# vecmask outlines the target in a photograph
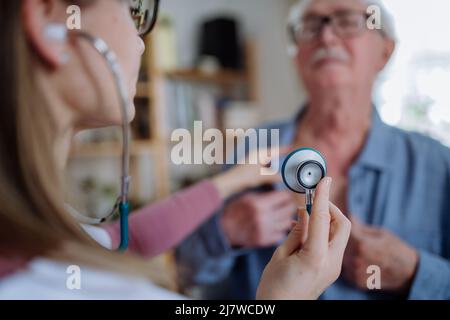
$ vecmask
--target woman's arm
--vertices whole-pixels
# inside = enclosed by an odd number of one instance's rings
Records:
[[[222,203],[222,198],[214,184],[208,180],[197,184],[189,188],[178,193],[167,199],[152,205],[147,206],[134,212],[130,217],[129,222],[129,251],[145,257],[154,257],[175,246],[191,233],[206,220],[219,208]],[[113,248],[118,247],[120,240],[120,224],[117,222],[105,227],[112,240]]]
[[[153,257],[179,244],[197,228],[217,211],[222,204],[223,200],[234,194],[250,188],[266,184],[272,184],[281,181],[279,174],[272,173],[268,175],[264,164],[245,164],[236,166],[229,170],[219,174],[208,180],[197,184],[183,191],[179,192],[173,196],[156,204],[147,206],[135,212],[130,216],[129,225],[129,250],[144,257]],[[112,239],[112,247],[117,247],[120,241],[120,226],[118,222],[105,228]]]

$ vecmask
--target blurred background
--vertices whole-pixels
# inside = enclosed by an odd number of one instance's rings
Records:
[[[287,53],[286,19],[289,9],[294,0],[162,0],[160,17],[155,32],[145,40],[147,47],[142,66],[136,101],[137,115],[133,125],[133,140],[131,165],[132,183],[131,195],[134,208],[153,202],[211,174],[219,168],[203,165],[174,165],[170,160],[170,152],[173,144],[169,139],[173,130],[179,128],[192,130],[195,120],[203,120],[203,128],[251,128],[265,122],[292,117],[305,101],[305,94],[297,77],[294,65]],[[394,58],[379,80],[374,98],[383,120],[392,125],[425,133],[450,146],[450,43],[447,39],[449,2],[445,0],[397,0],[384,2],[395,18],[399,41]],[[118,194],[119,166],[121,147],[119,129],[103,129],[83,133],[77,136],[67,175],[69,202],[78,210],[92,216],[105,215]],[[166,264],[171,255],[167,255],[158,260]]]

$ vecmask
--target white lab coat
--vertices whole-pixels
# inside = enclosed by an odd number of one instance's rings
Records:
[[[183,299],[184,297],[156,286],[146,279],[106,271],[84,266],[77,266],[80,268],[71,268],[70,264],[43,258],[39,258],[30,262],[25,268],[6,278],[0,280],[0,300],[16,299],[35,300],[47,300],[51,299],[62,300],[112,300],[131,299],[135,300],[154,299],[163,300],[161,299],[174,300]],[[102,229],[90,226],[85,226],[86,231],[97,241],[107,248],[111,248],[111,240],[107,232]]]

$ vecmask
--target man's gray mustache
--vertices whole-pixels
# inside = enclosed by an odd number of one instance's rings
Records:
[[[337,48],[320,48],[314,53],[310,61],[312,65],[325,59],[335,59],[345,63],[350,61],[350,57],[348,53],[345,50]]]

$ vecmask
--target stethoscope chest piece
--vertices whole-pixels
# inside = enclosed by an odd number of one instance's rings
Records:
[[[327,168],[325,159],[318,151],[310,148],[302,148],[294,151],[287,156],[283,164],[281,172],[284,183],[291,191],[307,195],[306,204],[308,210],[310,213],[312,202],[312,195],[318,184],[327,174]]]

